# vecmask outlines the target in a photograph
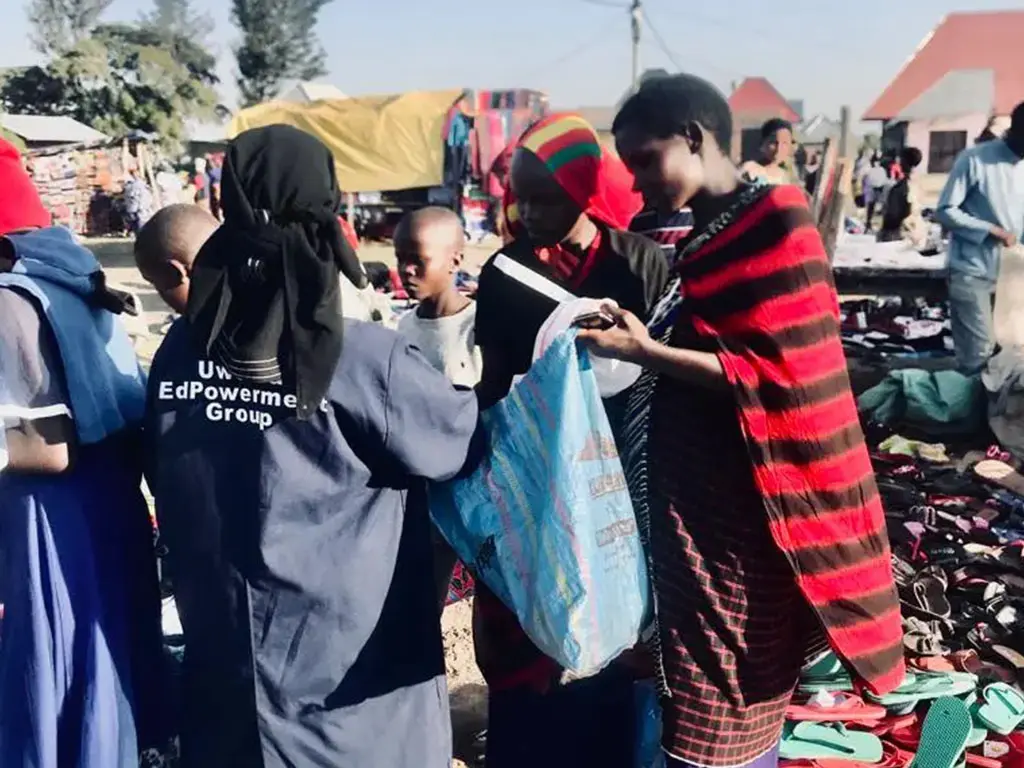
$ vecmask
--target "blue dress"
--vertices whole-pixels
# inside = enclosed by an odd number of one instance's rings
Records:
[[[33,287],[27,275],[0,275],[0,436],[24,423],[64,418],[91,437],[75,441],[70,470],[59,474],[28,474],[8,466],[8,455],[0,439],[0,601],[5,609],[0,631],[0,766],[13,768],[136,768],[140,745],[163,743],[169,729],[160,707],[163,698],[159,598],[150,521],[141,491],[140,420],[129,415],[142,406],[141,374],[133,385],[129,360],[120,368],[107,353],[128,340],[108,313],[89,308],[71,288],[77,276],[98,267],[92,257],[74,251],[69,238],[45,231],[27,237],[23,266],[32,269],[31,244],[45,244],[46,258],[53,257],[53,280],[68,279],[64,287],[43,280]],[[104,394],[92,388],[108,374],[119,383]],[[65,356],[60,339],[74,346]],[[86,376],[78,361],[90,367],[94,375]]]

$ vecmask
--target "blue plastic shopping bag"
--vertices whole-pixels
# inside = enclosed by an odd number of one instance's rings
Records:
[[[524,631],[542,651],[571,672],[584,676],[596,672],[637,641],[649,604],[649,584],[634,514],[617,450],[586,351],[577,349],[574,331],[557,338],[506,398],[483,415],[492,446],[487,459],[471,476],[431,486],[431,513],[440,531],[471,570],[516,614]]]

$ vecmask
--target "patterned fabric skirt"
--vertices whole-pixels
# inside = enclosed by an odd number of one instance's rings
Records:
[[[468,570],[462,562],[458,561],[455,566],[449,585],[446,605],[457,603],[473,595],[474,591],[474,581],[472,576]]]

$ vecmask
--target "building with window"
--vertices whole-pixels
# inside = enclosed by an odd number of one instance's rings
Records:
[[[1013,109],[1024,97],[1024,10],[954,13],[945,17],[919,46],[894,79],[863,115],[863,121],[879,121],[882,125],[882,151],[896,151],[905,146],[917,146],[924,155],[923,170],[926,174],[940,176],[947,174],[960,151],[971,145],[987,127],[998,136],[1006,125]]]

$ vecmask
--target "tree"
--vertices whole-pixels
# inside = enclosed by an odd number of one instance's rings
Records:
[[[153,10],[148,14],[144,14],[140,22],[141,26],[175,37],[185,38],[201,44],[204,42],[213,26],[213,21],[209,15],[193,9],[191,0],[154,0]]]
[[[330,0],[233,0],[232,17],[242,33],[242,44],[235,50],[238,67],[237,81],[244,107],[276,97],[283,82],[289,79],[312,79],[325,74],[325,52],[314,34],[318,13]]]
[[[183,36],[173,35],[145,26],[115,24],[95,27],[89,36],[63,54],[55,57],[45,67],[31,67],[7,79],[0,91],[0,104],[12,113],[67,115],[110,135],[123,135],[133,129],[157,134],[166,144],[175,145],[183,138],[185,120],[189,118],[208,119],[214,115],[216,104],[216,58],[199,44]]]
[[[48,55],[55,55],[67,51],[86,38],[113,0],[30,0],[27,10],[28,18],[33,30],[32,41],[39,52]]]

